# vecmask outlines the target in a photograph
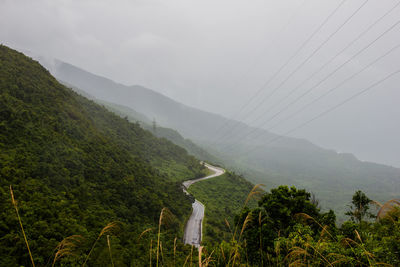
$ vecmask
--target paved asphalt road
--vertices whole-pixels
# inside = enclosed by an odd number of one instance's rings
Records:
[[[193,211],[186,225],[184,235],[184,243],[192,245],[199,247],[201,242],[202,234],[202,223],[204,216],[204,212],[205,208],[203,204],[197,200],[192,204]],[[199,181],[219,176],[225,173],[225,170],[208,164],[204,165],[215,173],[208,176],[196,179],[183,182],[184,189],[183,189],[185,193],[189,194],[186,189],[188,189],[190,185]]]

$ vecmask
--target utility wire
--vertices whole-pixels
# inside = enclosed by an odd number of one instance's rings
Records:
[[[392,25],[372,41],[365,46],[355,54],[327,75],[321,80],[297,98],[284,108],[285,110],[288,108],[307,94],[309,93],[316,88],[342,68],[346,65],[356,57],[362,53],[370,47],[380,39],[395,28],[400,24],[400,20],[397,21],[397,22]],[[270,119],[261,124],[254,129],[241,136],[240,138],[244,138],[250,135],[256,131],[256,130],[265,126],[270,120]],[[284,111],[279,111],[277,115],[277,113],[272,117],[275,117]],[[384,58],[384,55],[380,56]]]
[[[281,120],[268,129],[269,130],[271,130],[275,128],[279,125],[288,120],[294,117],[300,113],[301,112],[305,110],[318,101],[334,91],[343,84],[343,82],[337,86],[332,88],[312,101],[305,105],[301,108],[297,110],[290,115]],[[397,45],[386,53],[380,58],[374,61],[374,63],[378,61],[382,58],[387,56],[393,52],[393,51],[398,49],[399,47],[400,49],[400,45]],[[362,72],[363,71],[361,71],[357,73],[348,78],[348,80],[349,80],[358,74]],[[368,64],[370,65],[363,69],[365,69],[368,67],[370,67],[374,64]]]
[[[382,83],[396,75],[400,74],[400,70],[397,70],[388,75],[382,79],[376,82],[371,85],[348,98],[336,105],[328,109],[307,121],[295,127],[281,135],[279,135],[272,139],[264,145],[269,145],[274,142],[285,137],[288,137],[288,135],[301,128],[322,117],[331,112],[344,105],[350,101],[356,98],[372,89]],[[263,147],[255,147],[243,155],[240,156],[243,158],[249,154]]]
[[[335,31],[330,34],[317,48],[313,50],[311,54],[296,67],[283,81],[264,98],[253,108],[251,113],[249,113],[249,115],[254,112],[258,109],[275,93],[296,73],[323,47],[346,25],[368,2],[370,0],[365,0],[351,15],[346,18],[344,22],[337,27]],[[256,120],[249,123],[251,124],[258,120],[264,116],[264,112],[259,115]],[[235,132],[231,130],[227,134],[228,136],[233,133],[234,134]],[[222,137],[226,139],[226,136]]]
[[[256,99],[261,92],[263,90],[260,90],[250,98],[245,104],[240,107],[238,111],[234,114],[225,119],[225,121],[220,127],[215,130],[215,135],[218,135],[220,131],[224,129],[225,127],[229,125],[229,122],[240,114],[245,108],[247,106],[255,99]],[[309,3],[305,0],[303,0],[303,2],[297,7],[283,27],[278,31],[278,35],[281,35],[292,22],[292,20],[299,14],[297,14],[306,3]],[[257,61],[256,61],[246,70],[234,84],[232,89],[236,89],[241,81],[245,79],[252,69],[254,69],[259,62]],[[268,43],[267,46],[270,47],[276,43],[279,38],[272,38],[273,41]]]
[[[239,114],[243,111],[245,107],[251,103],[253,99],[255,99],[264,89],[264,88],[268,86],[292,60],[298,55],[301,51],[313,38],[326,24],[337,12],[339,9],[347,0],[342,0],[336,7],[328,16],[311,34],[300,46],[288,59],[284,64],[280,66],[278,70],[263,84],[248,102],[240,108],[239,113]],[[232,130],[242,123],[240,121],[236,121],[234,125],[231,129]],[[212,143],[214,144],[218,143],[218,142],[220,138],[218,138]],[[247,117],[247,112],[246,115]]]
[[[345,21],[318,46],[313,52],[294,69],[271,93],[271,94],[264,98],[254,110],[254,111],[260,107],[264,103],[276,92],[296,73],[319,51],[323,47],[346,25],[368,2],[370,0],[365,0]]]
[[[350,47],[362,37],[367,33],[383,19],[389,15],[392,12],[400,5],[400,1],[399,1],[384,14],[376,20],[371,24],[354,39],[349,43],[335,55],[322,66],[315,71],[308,77],[302,82],[287,94],[279,101],[275,102],[272,106],[263,113],[255,120],[252,122],[254,122],[262,118],[265,114],[269,112],[279,105],[287,99],[301,87],[304,85],[313,78],[332,62],[339,56],[342,54]],[[280,110],[279,112],[270,118],[271,119],[272,119],[284,111]],[[283,108],[284,109],[287,107]]]

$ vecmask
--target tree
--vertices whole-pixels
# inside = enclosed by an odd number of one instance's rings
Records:
[[[346,215],[350,216],[352,220],[361,224],[362,220],[366,217],[372,218],[376,217],[371,213],[369,211],[370,205],[372,201],[372,200],[368,198],[365,194],[365,193],[360,190],[356,191],[352,198],[352,205],[350,205],[350,210],[345,213]]]
[[[321,222],[330,226],[335,227],[335,216],[332,210],[326,214],[321,214],[319,209],[311,201],[311,194],[305,190],[286,186],[280,186],[270,190],[270,192],[264,194],[258,204],[258,208],[254,209],[244,209],[237,219],[239,223],[238,229],[242,229],[247,217],[252,218],[246,224],[243,237],[246,241],[246,248],[249,261],[254,264],[261,264],[262,255],[270,254],[274,256],[276,242],[277,238],[286,237],[300,224],[309,218],[308,225],[315,235],[319,235],[321,228],[317,222]]]

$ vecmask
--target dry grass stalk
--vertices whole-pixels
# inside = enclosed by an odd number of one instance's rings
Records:
[[[362,244],[362,240],[358,231],[356,230],[355,229],[356,236],[359,240]]]
[[[12,203],[16,211],[17,216],[20,226],[24,239],[26,246],[27,247],[31,262],[33,267],[35,267],[35,265],[31,251],[29,245],[25,232],[23,226],[19,213],[17,203],[14,197],[14,193],[13,192],[11,184],[10,187],[10,191]]]
[[[227,219],[225,218],[224,217],[225,223],[227,226],[231,234],[232,234],[232,231],[229,223]]]
[[[173,258],[174,261],[174,267],[176,264],[176,245],[177,237],[175,237],[174,240],[174,249],[173,247],[174,257],[173,255],[174,259]]]
[[[164,262],[164,256],[163,252],[162,241],[160,241],[160,247],[161,261],[163,266],[164,264],[163,265]]]
[[[221,254],[225,263],[226,259],[224,251],[222,245],[220,245]]]
[[[160,243],[161,225],[163,224],[163,220],[169,220],[173,217],[172,213],[168,209],[164,207],[161,211],[160,213],[158,229],[157,245],[156,256],[156,261],[157,259],[156,266],[158,267],[159,265],[159,253]]]
[[[352,244],[353,244],[359,247],[363,250],[364,254],[368,260],[369,266],[372,266],[371,260],[374,259],[374,255],[366,250],[363,243],[362,242],[361,236],[359,234],[357,230],[355,230],[355,232],[357,239],[361,242],[359,243],[349,238],[343,238],[341,242],[344,243],[346,243],[352,250],[354,254],[356,254],[351,245]],[[375,265],[377,264],[375,263],[374,263]]]
[[[198,257],[199,267],[202,267],[202,254],[203,246],[200,246],[198,250]]]
[[[57,261],[63,257],[70,256],[76,256],[76,250],[82,242],[84,239],[82,236],[78,235],[73,235],[64,239],[57,245],[56,250],[56,251],[52,265],[53,267]]]
[[[305,258],[303,260],[304,262],[302,263],[306,264],[307,260],[308,257],[311,256],[307,251],[307,249],[304,249],[297,246],[296,246],[294,247],[293,247],[291,252],[285,257],[285,260],[289,260],[290,261],[289,265],[291,265],[296,262],[296,263],[300,263],[302,259],[301,258],[301,257]],[[326,266],[332,266],[332,264],[314,247],[309,243],[305,243],[306,247],[311,247],[316,254],[324,261]],[[299,258],[300,256],[300,260]],[[294,259],[294,263],[293,261]]]
[[[252,220],[252,217],[251,213],[248,213],[243,224],[239,237],[239,241],[240,240],[243,233],[246,228],[248,223]]]
[[[328,257],[332,258],[332,257],[336,258],[336,260],[330,263],[334,266],[337,265],[344,265],[342,264],[347,263],[350,261],[346,258],[347,257],[343,255],[338,253],[330,253],[329,252]]]
[[[150,253],[149,260],[149,266],[152,266],[152,241],[153,241],[151,238],[150,244],[149,255]]]
[[[299,259],[295,261],[288,264],[288,266],[297,266],[295,267],[300,266],[308,266],[308,265],[303,263],[301,260],[302,259]]]
[[[320,256],[320,258],[324,260],[325,261],[327,265],[332,266],[332,264],[325,258],[327,257],[325,257],[314,247],[310,244],[308,244],[314,251],[315,252]]]
[[[390,212],[394,210],[394,208],[400,206],[400,199],[392,199],[382,204],[376,201],[373,201],[374,204],[379,207],[379,209],[377,215],[377,219],[382,219],[388,216],[392,219],[390,215]]]
[[[211,262],[213,261],[212,256],[215,250],[213,250],[208,257],[206,257],[204,261],[201,263],[204,265],[201,265],[205,267],[209,266],[210,262]]]
[[[374,265],[379,266],[379,265],[391,267],[393,267],[395,266],[390,264],[384,263],[377,262],[379,263],[374,263]]]
[[[111,248],[110,239],[110,235],[107,235],[107,242],[109,253],[112,266],[114,267],[113,256],[112,258]]]
[[[146,234],[148,232],[153,230],[153,228],[149,228],[145,230],[139,235],[138,240],[140,240],[144,234]]]
[[[299,259],[296,259],[301,256],[308,256],[308,252],[304,249],[296,246],[291,249],[291,250],[287,255],[284,260],[289,262],[289,264],[291,264]]]
[[[266,186],[262,184],[259,184],[255,185],[248,195],[245,201],[244,206],[247,206],[248,202],[252,199],[257,197],[263,194],[264,192],[264,190],[260,187],[264,187]]]
[[[82,266],[85,266],[95,246],[99,240],[102,236],[108,233],[111,233],[119,228],[119,222],[112,222],[108,224],[101,230],[101,231],[97,238],[93,244],[90,251],[89,252]]]
[[[320,239],[321,241],[323,237],[327,234],[329,234],[331,237],[331,235],[327,229],[328,229],[328,227],[326,224],[325,227],[324,225],[320,234]]]
[[[187,266],[186,265],[190,257],[190,253],[186,258],[184,263],[183,266]]]
[[[248,195],[246,199],[243,207],[246,207],[248,202],[252,199],[263,194],[265,192],[260,188],[266,185],[260,184],[256,184],[258,185],[255,185]],[[239,225],[239,220],[235,227],[233,234],[232,240],[235,240],[236,235]],[[243,232],[243,228],[242,226],[242,230]],[[247,220],[247,217],[246,218]]]
[[[322,229],[320,237],[321,235],[321,237],[326,234],[325,233],[329,235],[334,241],[335,239],[334,237],[328,230],[327,231],[328,227],[327,225],[323,226],[314,218],[311,216],[305,213],[298,213],[294,215],[295,218],[299,218],[304,220],[306,221],[310,220],[314,222]]]
[[[228,266],[229,266],[232,261],[232,266],[236,266],[236,261],[240,262],[240,254],[238,250],[238,245],[235,245],[235,247],[230,257],[230,261],[229,259]]]

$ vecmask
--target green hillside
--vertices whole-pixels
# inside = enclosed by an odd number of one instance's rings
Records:
[[[101,103],[108,109],[114,112],[122,117],[126,117],[129,121],[133,122],[137,122],[145,129],[150,131],[154,135],[160,138],[165,138],[170,141],[179,146],[186,149],[189,153],[199,159],[217,163],[218,159],[210,154],[206,151],[197,145],[189,139],[186,139],[179,134],[179,132],[173,129],[164,127],[157,125],[156,121],[152,121],[144,115],[128,107],[104,101],[98,100],[94,101]]]
[[[0,266],[29,266],[30,262],[11,200],[9,186],[12,185],[35,262],[41,266],[51,261],[56,245],[64,238],[71,235],[80,235],[85,238],[78,247],[80,256],[64,258],[65,264],[82,263],[100,230],[110,222],[118,220],[121,229],[118,235],[111,237],[112,249],[119,251],[113,254],[116,265],[121,266],[139,265],[149,259],[143,252],[149,244],[149,238],[155,238],[155,231],[151,231],[139,241],[137,236],[144,230],[157,225],[161,209],[166,206],[175,216],[166,230],[172,238],[166,238],[164,247],[172,246],[173,237],[182,235],[183,223],[191,211],[191,200],[182,192],[180,181],[202,175],[204,170],[197,160],[181,148],[164,139],[157,138],[137,124],[133,124],[63,86],[36,62],[15,51],[0,45],[0,218]],[[99,241],[89,260],[89,265],[104,266],[109,260],[105,237]]]
[[[343,214],[347,199],[351,198],[352,193],[359,189],[363,190],[374,200],[381,201],[399,197],[400,183],[400,169],[384,165],[361,161],[352,155],[340,153],[317,146],[306,140],[289,137],[283,137],[271,143],[278,135],[260,128],[255,128],[234,120],[184,105],[152,90],[141,86],[126,86],[88,72],[65,62],[58,61],[51,71],[59,79],[68,82],[99,99],[110,101],[125,106],[143,114],[151,120],[155,118],[158,124],[177,130],[184,138],[188,138],[219,160],[212,160],[244,175],[250,182],[266,184],[269,188],[282,184],[288,184],[307,189],[315,194],[319,200],[324,210],[333,209],[339,214]]]

